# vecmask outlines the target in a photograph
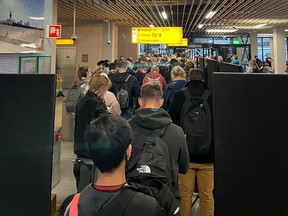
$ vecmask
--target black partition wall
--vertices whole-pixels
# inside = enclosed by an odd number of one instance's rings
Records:
[[[1,148],[0,155],[0,170],[1,174],[0,189],[0,215],[27,216],[35,215],[50,216],[51,177],[53,132],[54,124],[55,96],[55,75],[26,75],[14,74],[10,75],[4,74],[0,74],[0,99],[1,103],[0,108],[0,144]]]
[[[215,216],[279,216],[288,215],[288,189],[287,185],[288,179],[288,102],[287,98],[288,88],[288,75],[214,73],[214,110],[215,132]]]

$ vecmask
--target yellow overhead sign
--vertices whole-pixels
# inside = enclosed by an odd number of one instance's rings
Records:
[[[182,41],[182,43],[172,43],[167,45],[170,46],[175,46],[179,47],[180,46],[187,47],[188,45],[188,38],[183,38]]]
[[[131,32],[131,43],[134,44],[164,44],[177,43],[181,43],[182,41],[182,27],[132,27]]]

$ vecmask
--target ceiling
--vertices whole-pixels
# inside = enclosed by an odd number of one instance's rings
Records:
[[[281,26],[288,28],[288,0],[58,0],[58,24],[65,26],[73,26],[73,18],[74,4],[76,8],[76,26],[83,25],[88,25],[98,23],[102,23],[106,19],[111,21],[120,26],[124,26],[147,27],[152,24],[157,27],[183,26],[183,37],[196,37],[205,36],[213,37],[231,35],[231,32],[218,31],[218,32],[207,33],[206,30],[216,29],[237,30],[234,34],[246,34],[253,31],[268,32],[274,27]],[[215,15],[209,19],[205,18],[210,11],[216,11]],[[162,13],[164,9],[167,15],[167,19],[163,19]],[[203,27],[199,28],[200,23]]]

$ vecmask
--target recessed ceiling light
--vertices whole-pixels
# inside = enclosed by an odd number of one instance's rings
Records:
[[[154,28],[152,27],[156,27],[152,24],[150,24],[149,27]]]
[[[209,33],[230,33],[235,32],[238,30],[234,29],[207,29],[206,32]]]
[[[207,19],[209,19],[213,17],[216,13],[216,11],[212,11],[208,12],[208,14],[204,17]]]
[[[198,27],[200,30],[204,25],[203,24],[199,24]]]
[[[288,32],[288,29],[283,30],[286,32]]]

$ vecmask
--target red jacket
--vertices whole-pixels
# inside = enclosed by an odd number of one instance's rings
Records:
[[[142,84],[143,85],[148,82],[151,81],[159,81],[159,82],[162,86],[163,92],[166,88],[167,84],[165,79],[160,73],[154,72],[149,72],[144,78]]]

